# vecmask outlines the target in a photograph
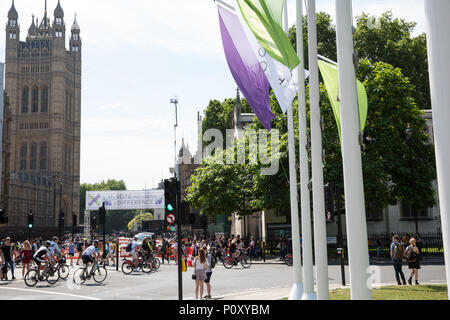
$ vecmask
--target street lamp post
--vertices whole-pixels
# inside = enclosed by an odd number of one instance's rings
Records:
[[[416,199],[415,175],[415,174],[412,150],[412,142],[413,130],[409,124],[408,123],[408,127],[406,131],[405,130],[408,146],[409,144],[409,154],[410,172],[411,186],[413,198],[413,202],[412,206],[410,206],[411,211],[414,217],[415,224],[415,228],[416,236],[418,233],[418,220],[417,216]]]
[[[183,300],[182,277],[182,255],[181,232],[181,223],[180,200],[180,188],[179,181],[177,175],[177,160],[176,137],[176,129],[178,125],[177,114],[177,110],[178,98],[176,97],[170,100],[170,103],[174,104],[175,108],[175,113],[174,136],[174,150],[175,156],[174,161],[175,159],[174,166],[174,174],[176,186],[176,206],[175,210],[176,214],[177,230],[177,251],[178,261],[178,279],[179,301]]]
[[[64,229],[64,220],[62,212],[62,186],[63,182],[61,178],[59,181],[58,179],[58,183],[60,187],[59,198],[59,227],[60,235],[61,239],[63,237]]]

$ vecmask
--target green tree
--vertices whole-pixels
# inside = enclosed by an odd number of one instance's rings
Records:
[[[363,14],[357,17],[357,26],[354,35],[354,47],[360,58],[366,58],[373,62],[385,62],[401,69],[404,76],[408,77],[413,87],[413,97],[415,101],[421,109],[431,109],[427,54],[426,35],[423,33],[415,37],[411,36],[417,23],[413,22],[408,22],[403,19],[393,18],[392,12],[386,12],[377,19],[374,15]]]
[[[225,164],[226,154],[234,150],[230,149],[216,153],[214,157],[203,160],[202,166],[196,169],[194,174],[191,178],[191,184],[187,189],[187,194],[186,201],[193,207],[199,209],[201,214],[210,216],[225,215],[235,213],[240,217],[250,214],[260,209],[255,202],[255,177],[258,170],[258,166],[248,164],[248,158],[245,164]],[[238,153],[234,152],[235,156]]]
[[[135,226],[138,225],[138,226],[144,221],[153,221],[154,217],[152,212],[144,212],[141,210],[140,209],[137,213],[137,214],[127,225],[128,231],[132,231]]]
[[[224,138],[226,137],[226,130],[234,128],[232,124],[233,118],[234,110],[236,103],[236,99],[229,98],[221,102],[217,100],[210,100],[209,104],[204,112],[204,116],[202,124],[202,134],[204,134],[206,130],[211,129],[217,129],[221,131]],[[241,99],[242,111],[244,113],[251,113],[252,111],[245,99]]]

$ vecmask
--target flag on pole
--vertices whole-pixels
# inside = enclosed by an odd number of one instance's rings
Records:
[[[320,71],[322,75],[324,82],[333,111],[338,128],[339,134],[341,140],[341,131],[340,110],[339,87],[339,72],[338,67],[330,63],[320,60],[318,62]],[[366,91],[364,87],[361,82],[357,79],[357,88],[358,104],[360,120],[360,128],[363,133],[365,126],[367,117],[368,105],[368,101]]]
[[[246,22],[237,6],[235,12],[239,18],[241,24],[252,48],[255,53],[275,95],[283,112],[285,112],[290,105],[297,94],[297,90],[296,79],[289,68],[280,62],[272,58],[259,43],[258,41],[246,23]]]
[[[284,31],[282,25],[282,14],[285,0],[237,0],[241,12],[247,24],[260,44],[271,57],[283,64],[292,70],[300,63],[299,59],[288,37]]]
[[[268,80],[260,63],[253,50],[237,16],[223,7],[218,6],[221,35],[225,53],[228,64],[234,79],[255,114],[263,126],[270,131],[271,127],[271,121],[275,116],[271,110],[269,100],[269,85]]]

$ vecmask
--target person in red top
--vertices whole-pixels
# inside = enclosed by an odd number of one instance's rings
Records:
[[[23,265],[22,272],[22,277],[24,277],[25,273],[25,269],[27,273],[30,269],[31,261],[32,263],[33,251],[30,243],[28,240],[24,242],[23,247],[20,251],[19,253],[19,257],[23,257],[22,264]]]

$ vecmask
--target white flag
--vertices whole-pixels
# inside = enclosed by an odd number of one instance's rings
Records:
[[[283,112],[286,112],[287,109],[292,103],[297,94],[297,88],[295,79],[296,69],[292,71],[285,65],[275,60],[263,49],[245,21],[235,1],[234,0],[235,7],[234,11],[237,15],[253,49],[255,52],[265,73]]]

